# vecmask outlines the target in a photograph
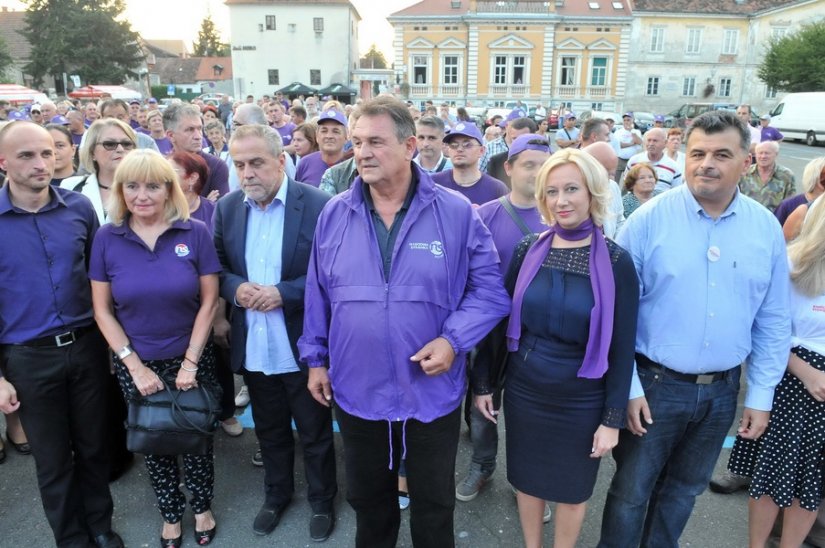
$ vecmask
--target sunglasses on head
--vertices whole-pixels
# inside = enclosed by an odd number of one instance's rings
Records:
[[[100,145],[107,151],[112,151],[116,150],[119,145],[125,150],[131,150],[135,148],[135,143],[129,140],[123,140],[121,141],[104,141],[97,143]]]

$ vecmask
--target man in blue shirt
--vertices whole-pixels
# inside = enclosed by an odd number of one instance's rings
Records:
[[[111,528],[113,505],[108,485],[110,463],[106,445],[107,387],[109,368],[106,345],[94,324],[87,268],[89,253],[98,224],[94,209],[86,196],[49,185],[54,169],[54,143],[48,131],[30,122],[14,122],[0,131],[0,168],[7,173],[7,182],[0,192],[0,233],[7,236],[0,239],[0,367],[0,410],[7,413],[18,410],[34,456],[43,507],[58,546],[78,546],[123,547],[122,540]]]
[[[214,233],[216,247],[223,269],[221,276],[221,296],[229,303],[234,303],[231,337],[231,361],[233,370],[243,375],[249,394],[264,467],[265,500],[253,523],[253,533],[264,536],[274,531],[293,495],[294,444],[291,421],[295,421],[302,446],[307,480],[307,498],[314,512],[310,522],[310,536],[315,541],[325,541],[334,528],[333,503],[337,490],[331,410],[315,401],[307,388],[307,369],[298,365],[296,344],[302,330],[304,309],[304,290],[312,240],[318,216],[330,196],[322,191],[291,179],[285,174],[285,158],[280,137],[274,128],[254,124],[237,127],[228,146],[240,179],[241,190],[231,193],[217,203]]]
[[[759,438],[767,426],[774,390],[786,367],[790,345],[789,278],[782,228],[767,209],[738,191],[737,182],[749,164],[750,131],[732,112],[711,111],[696,118],[687,134],[686,184],[658,196],[629,217],[616,241],[631,253],[640,279],[640,298],[636,352],[636,366],[628,408],[628,425],[613,453],[617,466],[604,511],[600,547],[636,547],[675,548],[696,500],[707,485],[736,411],[741,363],[747,361],[748,392],[738,434],[747,439]]]

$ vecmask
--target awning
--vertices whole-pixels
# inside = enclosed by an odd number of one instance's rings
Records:
[[[32,103],[41,103],[49,99],[45,94],[21,85],[13,84],[0,84],[0,100],[4,100],[15,106]]]
[[[322,96],[328,95],[336,97],[352,97],[357,95],[357,91],[342,84],[338,83],[334,83],[318,91],[318,94]]]
[[[114,85],[88,85],[74,90],[68,94],[70,98],[83,99],[98,99],[104,94],[109,94],[112,98],[125,100],[134,99],[142,99],[141,93],[126,87]]]
[[[277,90],[275,93],[281,93],[285,95],[302,95],[306,96],[316,94],[317,90],[303,84],[299,82],[293,82],[287,86]]]

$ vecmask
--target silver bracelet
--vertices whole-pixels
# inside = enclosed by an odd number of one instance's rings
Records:
[[[185,371],[190,372],[194,372],[198,371],[199,368],[197,363],[185,356],[181,364],[181,368]],[[195,367],[190,369],[190,368],[185,367],[184,363],[186,362],[184,361],[191,361],[189,362],[196,366]]]

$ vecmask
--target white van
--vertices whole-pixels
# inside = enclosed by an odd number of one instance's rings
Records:
[[[786,139],[804,140],[808,145],[813,146],[819,143],[825,142],[825,92],[809,92],[807,93],[793,93],[786,95],[778,105],[770,112],[771,118],[770,125],[780,131]]]

